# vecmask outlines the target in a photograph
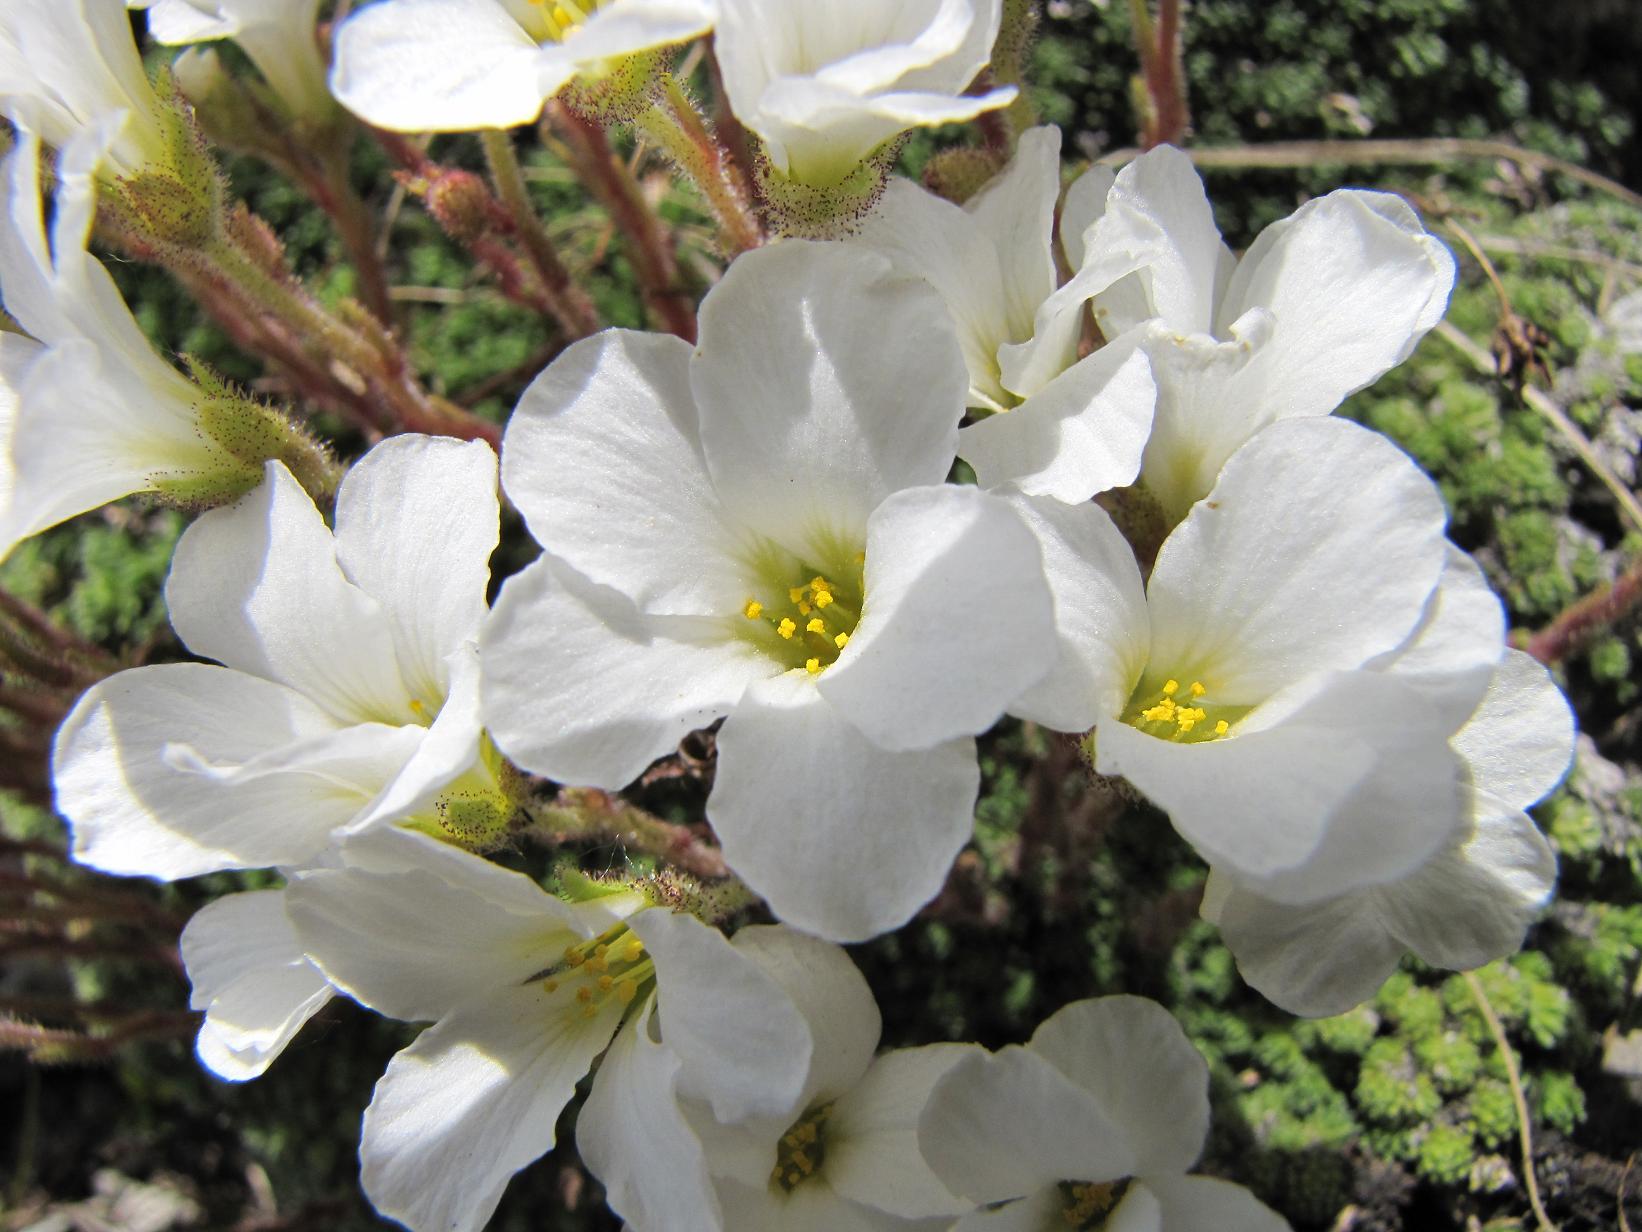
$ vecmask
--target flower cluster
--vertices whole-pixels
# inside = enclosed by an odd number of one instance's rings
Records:
[[[552,1148],[560,1115],[591,1071],[575,1134],[582,1157],[636,1232],[776,1229],[1279,1229],[1283,1222],[1236,1185],[1190,1175],[1208,1131],[1207,1067],[1162,1008],[1130,996],[1075,1001],[1019,1046],[937,1045],[879,1053],[879,1010],[843,945],[899,928],[936,895],[973,830],[978,739],[1007,714],[1083,740],[1093,773],[1127,780],[1208,864],[1204,904],[1253,987],[1295,1014],[1336,1014],[1372,994],[1404,954],[1462,970],[1513,951],[1552,889],[1555,861],[1525,810],[1555,786],[1573,747],[1570,711],[1544,669],[1505,643],[1503,612],[1476,563],[1448,540],[1440,492],[1390,440],[1330,412],[1405,357],[1445,311],[1455,263],[1400,197],[1346,189],[1305,205],[1233,257],[1187,156],[1166,145],[1062,187],[1059,132],[1027,127],[984,185],[961,203],[887,174],[901,133],[1005,107],[1016,91],[982,77],[1003,19],[1002,1],[379,0],[335,29],[334,97],[372,124],[401,130],[499,128],[533,121],[549,98],[582,125],[681,118],[668,49],[712,30],[728,109],[753,136],[765,223],[787,234],[737,255],[700,304],[695,338],[611,328],[572,341],[525,389],[500,444],[409,432],[377,442],[333,484],[328,456],[281,414],[154,353],[85,244],[94,221],[161,254],[181,251],[184,227],[154,227],[144,178],[187,176],[178,154],[200,142],[185,102],[142,78],[120,0],[14,4],[0,21],[0,98],[19,138],[6,163],[0,280],[20,333],[0,333],[0,547],[110,500],[144,490],[203,511],[179,541],[165,596],[177,638],[199,660],[122,670],[86,691],[55,738],[55,798],[85,865],[166,880],[225,870],[276,869],[284,885],[214,901],[183,933],[204,1065],[229,1080],[256,1078],[333,995],[427,1028],[389,1064],[363,1121],[363,1188],[378,1209],[417,1232],[481,1229],[513,1173]],[[569,862],[529,877],[516,840],[553,813],[541,781],[617,794],[703,728],[715,735],[706,817],[728,875],[584,875]],[[157,0],[148,17],[162,42],[238,37],[293,115],[316,105],[315,5]],[[242,219],[203,226],[204,289],[251,274]],[[489,599],[504,497],[541,549]],[[56,149],[55,216],[47,237],[41,146]],[[285,276],[261,269],[269,315]]]

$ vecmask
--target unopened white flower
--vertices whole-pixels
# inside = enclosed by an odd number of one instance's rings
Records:
[[[624,59],[690,39],[712,28],[715,8],[711,0],[379,0],[352,15],[338,30],[331,88],[345,107],[374,125],[399,131],[458,131],[510,127],[533,122],[547,99],[579,77],[605,75]]]
[[[973,466],[983,487],[1010,480],[1021,490],[1074,503],[1134,481],[1151,427],[1156,391],[1147,361],[1131,336],[1078,361],[1083,302],[1063,299],[1059,311],[1039,313],[1058,287],[1053,235],[1056,204],[1060,194],[1060,130],[1041,126],[1023,134],[1012,162],[962,207],[904,179],[894,179],[854,240],[884,252],[899,269],[926,279],[940,294],[957,327],[970,377],[969,406],[993,413],[960,432],[959,454]]]
[[[1171,1016],[1157,1003],[1134,996],[1114,996],[1071,1003],[1042,1023],[1028,1044],[961,1059],[935,1087],[919,1125],[918,1144],[937,1176],[956,1192],[986,1207],[958,1220],[952,1232],[1052,1232],[1098,1228],[1124,1232],[1285,1232],[1287,1224],[1242,1187],[1222,1180],[1186,1175],[1201,1155],[1210,1120],[1207,1065]]]
[[[63,147],[78,135],[108,123],[113,133],[103,160],[118,175],[135,175],[152,166],[169,164],[175,139],[175,122],[152,88],[135,45],[124,0],[8,0],[0,9],[0,109],[13,123],[31,130],[53,147]]]
[[[71,824],[75,858],[103,871],[173,879],[224,869],[305,865],[327,850],[336,835],[441,807],[481,807],[499,791],[479,728],[475,639],[485,608],[488,560],[498,535],[495,457],[486,444],[404,435],[378,445],[349,472],[338,493],[334,536],[306,493],[277,462],[269,463],[267,481],[237,504],[202,515],[179,540],[165,594],[173,627],[190,651],[223,664],[164,664],[121,671],[86,692],[57,734],[53,768],[57,808]]]
[[[1221,240],[1199,178],[1184,152],[1164,146],[1142,155],[1116,175],[1094,169],[1068,190],[1061,231],[1074,277],[1039,308],[1040,330],[1092,297],[1096,324],[1111,341],[1140,326],[1159,390],[1155,423],[1140,478],[1172,523],[1209,490],[1224,461],[1261,427],[1281,419],[1330,414],[1343,399],[1403,360],[1444,313],[1454,278],[1454,259],[1400,196],[1345,189],[1313,201],[1262,232],[1239,262]]]
[[[963,94],[988,63],[1001,20],[1002,0],[908,0],[892,4],[869,0],[720,0],[715,46],[730,107],[738,120],[761,138],[775,170],[790,180],[821,186],[837,184],[877,148],[908,129],[967,120],[1012,102],[1016,88],[1007,86],[975,97]]]
[[[1144,587],[1129,547],[1099,508],[1022,499],[1040,534],[1061,628],[1062,663],[1015,709],[1066,731],[1093,724],[1096,770],[1125,777],[1152,800],[1207,860],[1273,900],[1305,904],[1405,876],[1457,836],[1464,816],[1464,776],[1449,739],[1475,709],[1503,652],[1501,611],[1473,564],[1446,543],[1441,495],[1412,461],[1385,438],[1342,419],[1310,418],[1281,422],[1262,430],[1228,461],[1215,486],[1165,541]]]
[[[790,994],[815,1044],[802,1072],[802,1087],[774,1114],[725,1119],[698,1094],[682,1091],[672,1099],[681,1119],[671,1135],[700,1153],[700,1165],[710,1177],[715,1221],[695,1223],[669,1218],[672,1210],[660,1200],[640,1210],[612,1202],[635,1232],[660,1232],[685,1227],[728,1232],[844,1232],[945,1229],[973,1204],[956,1196],[937,1179],[918,1151],[918,1124],[934,1086],[963,1059],[982,1052],[974,1045],[943,1045],[894,1051],[876,1057],[881,1018],[868,986],[847,959],[820,964],[808,953],[816,945],[787,930],[771,932],[753,953]],[[590,1116],[598,1109],[597,1091],[578,1124],[578,1142],[587,1158]],[[636,1173],[646,1163],[642,1155],[629,1166]]]
[[[1549,792],[1565,773],[1573,749],[1573,719],[1567,703],[1543,667],[1521,652],[1508,649],[1479,707],[1450,742],[1465,764],[1469,803],[1469,822],[1443,849],[1405,877],[1303,907],[1269,901],[1242,888],[1233,877],[1212,870],[1202,914],[1218,925],[1246,980],[1274,1002],[1293,1013],[1317,1016],[1338,1014],[1372,996],[1408,950],[1433,967],[1466,971],[1517,951],[1529,923],[1550,897],[1556,874],[1555,856],[1525,810]]]
[[[947,483],[967,381],[953,330],[926,284],[894,274],[881,256],[847,246],[790,241],[741,256],[702,303],[699,347],[669,337],[610,331],[571,346],[525,393],[504,440],[503,484],[548,554],[506,584],[483,639],[487,723],[509,758],[557,780],[620,788],[689,732],[722,717],[715,785],[706,809],[730,864],[789,923],[834,940],[858,940],[898,925],[936,892],[970,831],[978,779],[973,741],[1046,671],[1054,654],[1051,603],[1032,534],[1002,498]]]
[[[327,70],[316,41],[316,26],[320,0],[127,0],[132,9],[148,9],[148,30],[154,41],[169,45],[184,45],[230,38],[239,44],[293,115],[317,118],[327,115],[333,105],[327,82]]]
[[[617,887],[567,903],[514,872],[405,830],[364,836],[344,852],[365,864],[300,876],[287,891],[289,911],[307,953],[336,985],[367,1006],[395,1018],[434,1023],[389,1064],[364,1118],[361,1154],[365,1192],[378,1210],[418,1232],[471,1232],[485,1225],[512,1174],[553,1147],[555,1122],[580,1081],[608,1046],[577,1132],[591,1166],[607,1178],[617,1208],[638,1218],[645,1199],[665,1202],[675,1228],[710,1229],[716,1225],[713,1197],[693,1139],[669,1110],[681,1093],[696,1096],[728,1121],[769,1114],[797,1098],[818,1042],[772,965],[831,989],[850,960],[833,946],[777,928],[745,928],[733,941],[694,918]]]
[[[268,410],[240,401],[216,401],[153,351],[106,271],[86,247],[96,208],[94,174],[113,121],[66,138],[58,158],[54,217],[47,228],[39,173],[40,138],[26,127],[0,170],[8,195],[6,214],[0,218],[0,282],[7,310],[31,337],[7,333],[0,343],[0,464],[0,559],[23,539],[77,514],[134,493],[159,491],[186,501],[229,498],[259,482],[262,458],[282,448],[292,429]]]

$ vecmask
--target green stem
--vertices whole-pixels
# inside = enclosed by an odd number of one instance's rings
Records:
[[[728,150],[719,142],[707,118],[674,75],[666,74],[662,80],[664,104],[653,105],[634,119],[638,130],[672,160],[681,173],[688,177],[706,199],[719,224],[720,244],[728,258],[763,244],[763,232]]]
[[[523,806],[535,824],[537,837],[553,843],[592,839],[615,841],[653,856],[721,888],[740,888],[749,903],[754,898],[727,867],[720,850],[705,843],[688,827],[664,821],[614,796],[592,789],[564,789],[550,802],[528,802]]]
[[[542,284],[549,309],[571,339],[585,337],[597,331],[600,325],[593,303],[574,283],[544,227],[531,201],[510,133],[490,128],[480,134],[486,160],[498,198],[510,217],[516,232]]]

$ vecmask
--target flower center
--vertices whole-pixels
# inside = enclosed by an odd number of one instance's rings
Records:
[[[540,41],[563,42],[578,33],[587,20],[602,6],[613,0],[529,0],[533,21],[528,23],[533,27],[530,32]]]
[[[829,1103],[807,1111],[780,1139],[777,1146],[777,1160],[771,1174],[771,1185],[789,1193],[815,1175],[824,1161],[825,1151],[825,1124],[834,1106]]]
[[[1201,681],[1194,680],[1184,688],[1177,679],[1171,677],[1159,686],[1145,677],[1139,684],[1121,717],[1122,721],[1154,736],[1180,743],[1197,743],[1213,740],[1228,735],[1233,725],[1247,713],[1249,708],[1214,704],[1208,695],[1209,691]]]
[[[596,938],[566,948],[561,963],[545,972],[544,987],[551,994],[567,983],[577,984],[575,995],[585,1017],[594,1018],[608,999],[613,996],[624,1006],[632,1004],[642,990],[654,980],[654,962],[648,955],[641,939],[623,923],[614,926]]]
[[[863,603],[864,553],[818,568],[814,564],[793,558],[754,570],[759,582],[742,607],[737,631],[789,669],[803,669],[813,677],[834,663],[847,645],[859,621]]]
[[[1077,1232],[1096,1232],[1105,1225],[1107,1215],[1124,1195],[1129,1185],[1129,1180],[1125,1178],[1114,1181],[1098,1183],[1062,1182],[1058,1186],[1062,1197],[1062,1219],[1066,1227]]]

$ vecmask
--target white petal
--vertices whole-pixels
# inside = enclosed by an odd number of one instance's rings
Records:
[[[1244,980],[1283,1010],[1312,1018],[1340,1014],[1373,996],[1399,962],[1405,946],[1389,932],[1376,905],[1376,890],[1361,890],[1301,907],[1268,900],[1239,885],[1236,878],[1215,869],[1204,897],[1203,914],[1218,926]]]
[[[979,777],[972,741],[963,738],[916,752],[889,752],[865,738],[818,694],[812,681],[797,673],[754,684],[736,706],[718,735],[719,768],[707,811],[730,866],[767,900],[778,917],[800,929],[840,942],[859,941],[900,926],[941,888],[951,863],[971,833]]]
[[[184,532],[176,549],[165,593],[172,623],[189,650],[239,670],[291,685],[345,721],[417,722],[394,652],[392,627],[378,602],[348,580],[337,563],[333,537],[309,497],[279,462],[269,462],[264,483],[236,504],[206,513]]]
[[[1550,899],[1557,875],[1555,854],[1528,815],[1479,790],[1473,828],[1463,841],[1430,861],[1408,877],[1379,891],[1382,914],[1402,943],[1429,964],[1446,969],[1469,970],[1515,952],[1521,945],[1528,926]]]
[[[1174,525],[1212,488],[1226,460],[1267,422],[1259,399],[1248,394],[1251,382],[1244,377],[1269,333],[1270,319],[1256,311],[1239,321],[1234,339],[1220,342],[1205,335],[1182,335],[1155,321],[1137,328],[1158,388],[1152,435],[1146,446],[1141,473],[1144,487],[1159,503],[1168,522]]]
[[[1192,1176],[1146,1176],[1144,1186],[1161,1206],[1161,1232],[1289,1232],[1289,1225],[1283,1218],[1260,1202],[1244,1187],[1216,1178]]]
[[[1027,1047],[1096,1099],[1110,1121],[1121,1128],[1136,1161],[1136,1173],[1185,1172],[1199,1157],[1209,1128],[1208,1065],[1167,1010],[1154,1001],[1134,996],[1111,996],[1074,1002],[1042,1022]]]
[[[537,984],[500,991],[492,1000],[460,1009],[423,1033],[390,1063],[364,1116],[360,1151],[363,1187],[374,1208],[415,1232],[476,1232],[485,1226],[512,1174],[553,1148],[556,1122],[579,1081],[616,1031],[622,1008],[614,997],[606,999],[596,1017],[585,1019],[568,986],[550,996]]]
[[[732,1232],[764,1232],[768,1229],[778,1229],[782,1232],[941,1232],[946,1220],[931,1225],[911,1224],[897,1217],[858,1204],[834,1191],[823,1174],[787,1193],[772,1185],[757,1189],[732,1181],[721,1182],[719,1194],[725,1217],[724,1227]]]
[[[940,1180],[954,1193],[982,1204],[1022,1197],[1064,1180],[1106,1181],[1134,1174],[1137,1160],[1124,1127],[1114,1123],[1099,1101],[1040,1055],[1014,1045],[993,1055],[964,1057],[939,1081],[919,1123],[921,1153]]]
[[[629,923],[655,959],[658,1003],[657,1017],[663,1044],[679,1057],[686,1070],[680,1091],[710,1104],[719,1121],[732,1122],[789,1112],[802,1091],[810,1069],[812,1046],[808,1025],[779,982],[717,930],[688,915],[658,909],[634,914]]]
[[[729,710],[751,681],[780,670],[745,643],[720,634],[717,642],[703,642],[685,619],[644,618],[622,594],[587,582],[546,555],[506,582],[483,634],[484,707],[487,726],[500,748],[518,765],[559,780],[616,789],[632,781],[656,758],[672,751],[687,732],[707,726]]]
[[[1507,650],[1476,712],[1454,736],[1452,745],[1465,761],[1474,785],[1507,805],[1519,809],[1528,807],[1549,793],[1563,777],[1573,756],[1574,718],[1565,698],[1543,666],[1521,651]]]
[[[431,1021],[464,1004],[500,994],[561,961],[564,948],[588,935],[569,908],[521,875],[469,855],[467,869],[447,878],[451,870],[438,865],[385,874],[356,868],[312,872],[296,879],[286,890],[287,910],[306,952],[334,984],[365,1005],[388,1016],[409,1021]]]
[[[852,246],[793,241],[752,251],[736,261],[701,305],[700,342],[690,370],[700,417],[701,443],[716,489],[742,524],[802,555],[818,533],[860,543],[870,514],[892,491],[943,482],[955,454],[957,425],[966,401],[966,372],[955,332],[934,290],[921,280],[895,273],[883,256]]]
[[[1158,393],[1147,357],[1133,347],[1137,337],[1104,347],[1069,368],[1010,412],[989,417],[961,429],[958,450],[975,470],[978,482],[988,489],[1010,481],[1027,494],[1049,496],[1075,504],[1105,490],[1128,485],[1136,478],[1151,427]]]
[[[1212,493],[1163,544],[1148,584],[1153,636],[1152,671],[1208,685],[1212,702],[1254,705],[1309,672],[1356,668],[1375,655],[1401,644],[1417,624],[1445,563],[1444,506],[1435,486],[1403,452],[1381,435],[1340,419],[1282,422],[1262,431],[1228,462]]]
[[[1067,187],[1062,204],[1060,223],[1060,235],[1067,266],[1074,271],[1080,269],[1087,261],[1086,233],[1104,214],[1109,193],[1116,179],[1115,169],[1092,164]]]
[[[285,913],[283,890],[230,894],[207,905],[192,916],[180,939],[181,952],[192,986],[190,1008],[206,1012],[197,1043],[200,1060],[218,1076],[236,1082],[260,1076],[311,1016],[329,1000],[333,991],[323,976],[307,959]]]
[[[755,926],[740,929],[733,940],[734,947],[758,965],[783,988],[807,1025],[812,1044],[806,1085],[792,1107],[795,1114],[816,1104],[837,1099],[859,1082],[872,1060],[879,1039],[881,1024],[878,1008],[868,985],[848,955],[840,948],[781,926]]]
[[[485,612],[490,558],[500,535],[496,456],[485,443],[404,434],[376,445],[347,472],[336,497],[335,538],[337,560],[351,582],[379,601],[393,628],[404,680],[430,708],[448,692],[447,658],[463,643],[475,639]]]
[[[733,556],[748,536],[726,520],[702,459],[689,373],[689,346],[675,337],[611,330],[573,344],[528,387],[507,429],[502,454],[503,485],[539,543],[593,581],[613,587],[649,612],[724,615],[738,612],[745,599],[742,571]]]
[[[1283,717],[1264,727],[1266,709],[1257,710],[1226,738],[1193,745],[1171,743],[1118,723],[1102,724],[1097,737],[1098,766],[1104,772],[1123,773],[1170,815],[1176,827],[1213,864],[1227,867],[1248,885],[1285,902],[1314,902],[1367,884],[1392,881],[1415,868],[1459,832],[1463,802],[1458,762],[1424,698],[1389,676],[1372,672],[1314,678],[1270,704]]]
[[[883,253],[902,271],[925,279],[938,291],[957,328],[970,380],[969,403],[996,409],[1006,404],[1006,393],[999,379],[997,352],[1002,343],[1030,333],[1033,313],[1029,307],[1023,323],[1012,319],[1006,297],[999,293],[1006,279],[996,244],[963,208],[936,195],[907,179],[892,179],[876,209],[868,216],[856,240]]]
[[[607,1204],[633,1228],[718,1228],[722,1217],[701,1144],[678,1106],[674,1089],[681,1062],[676,1050],[651,1038],[653,1008],[632,1017],[617,1034],[603,1058],[587,1100],[576,1117],[576,1145],[583,1162],[605,1187]]]
[[[476,647],[470,642],[453,651],[445,674],[450,682],[448,696],[431,726],[422,734],[414,753],[392,777],[370,808],[348,826],[346,833],[357,833],[383,822],[427,811],[447,786],[479,763],[482,732],[479,711],[479,666]]]
[[[970,487],[943,485],[899,491],[874,511],[867,532],[863,609],[859,624],[839,660],[819,677],[820,695],[874,743],[887,750],[923,749],[988,729],[1023,692],[1044,677],[1055,656],[1053,608],[1036,539],[1007,501]]]
[[[1443,707],[1444,721],[1458,728],[1474,711],[1495,672],[1504,648],[1505,621],[1503,609],[1474,560],[1456,547],[1449,544],[1445,566],[1420,624],[1404,644],[1367,665],[1391,672],[1426,695],[1435,706]]]
[[[1022,132],[1010,163],[966,203],[965,209],[991,241],[1001,260],[1004,281],[993,292],[1005,301],[1012,319],[1028,326],[1038,305],[1055,289],[1057,278],[1051,243],[1055,206],[1060,193],[1061,131],[1050,124]]]
[[[1105,512],[1093,504],[1069,505],[1051,498],[1009,496],[1011,503],[1038,539],[1054,603],[1058,659],[1045,677],[1009,706],[1011,713],[1063,732],[1082,732],[1101,719],[1121,712],[1147,663],[1150,635],[1143,585],[1132,549]]]
[[[501,4],[492,0],[393,0],[364,7],[338,28],[331,88],[340,103],[371,124],[400,131],[457,131],[511,127],[532,122],[540,112],[545,96],[538,83],[538,45]]]
[[[121,672],[96,685],[83,696],[57,734],[53,760],[57,807],[73,827],[75,858],[104,871],[172,879],[225,869],[304,863],[323,847],[331,830],[349,820],[371,800],[381,783],[347,785],[330,776],[304,773],[268,774],[239,786],[201,769],[198,759],[234,766],[306,741],[320,746],[346,731],[301,695],[283,686],[215,666],[170,663]],[[182,747],[193,753],[192,766],[166,753]]]
[[[1200,179],[1188,156],[1173,147],[1161,146],[1138,157],[1118,173],[1100,217],[1083,237],[1084,261],[1071,280],[1040,309],[1040,319],[1068,303],[1079,303],[1112,287],[1120,278],[1137,273],[1144,298],[1096,300],[1095,321],[1109,339],[1115,337],[1150,317],[1159,317],[1168,328],[1180,333],[1209,333],[1220,291],[1233,266],[1233,258],[1220,237]]]
[[[578,67],[587,66],[596,71],[602,61],[684,41],[711,30],[715,16],[714,0],[627,0],[626,3],[593,9],[577,33],[559,46],[573,57]]]
[[[1409,204],[1393,194],[1344,189],[1307,203],[1290,217],[1267,228],[1250,247],[1227,286],[1218,318],[1222,330],[1251,307],[1269,310],[1275,322],[1273,336],[1256,361],[1265,413],[1271,420],[1329,413],[1349,394],[1369,384],[1406,357],[1445,311],[1456,271],[1451,252],[1424,230]]]
[[[826,1125],[825,1176],[836,1192],[859,1203],[909,1219],[959,1215],[970,1209],[970,1203],[954,1196],[933,1173],[918,1150],[918,1122],[937,1082],[965,1057],[983,1052],[977,1045],[943,1044],[890,1052],[876,1059],[858,1084],[838,1100]]]

